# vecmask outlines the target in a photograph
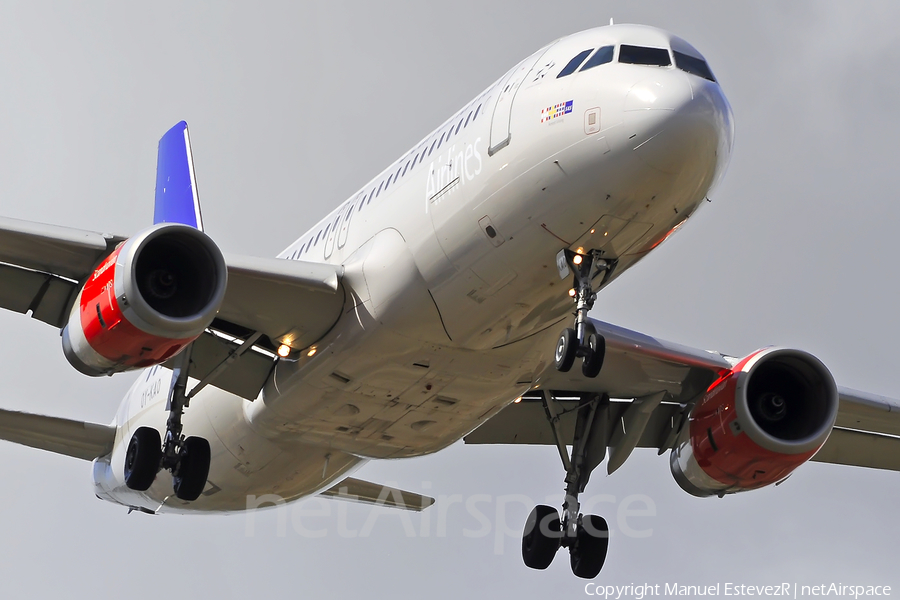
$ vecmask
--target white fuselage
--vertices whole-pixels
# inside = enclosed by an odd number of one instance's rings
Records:
[[[205,388],[184,415],[185,433],[209,439],[213,453],[207,488],[199,500],[187,504],[173,497],[170,475],[162,471],[147,493],[127,489],[122,474],[124,449],[136,426],[164,427],[172,372],[156,366],[141,375],[118,410],[116,448],[110,456],[95,461],[95,491],[103,499],[156,511],[240,510],[257,504],[257,498],[271,493],[287,501],[328,488],[365,459],[406,457],[435,452],[458,440],[534,385],[553,362],[554,341],[572,308],[568,280],[560,280],[555,258],[562,248],[600,249],[618,264],[610,280],[646,255],[697,209],[728,163],[733,135],[731,111],[718,84],[675,67],[621,63],[617,59],[622,44],[699,54],[683,41],[655,28],[621,25],[586,31],[558,40],[525,59],[291,245],[279,258],[343,265],[344,313],[329,333],[294,359],[280,360],[259,398],[252,404],[216,388]],[[613,62],[558,78],[561,69],[580,52],[613,45]]]

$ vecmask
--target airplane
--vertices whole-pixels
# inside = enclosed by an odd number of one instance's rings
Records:
[[[561,38],[523,60],[274,258],[224,255],[204,231],[187,125],[180,122],[160,139],[153,226],[128,237],[0,218],[0,305],[60,328],[64,355],[75,368],[92,377],[142,369],[110,425],[0,410],[0,438],[93,462],[94,493],[100,498],[145,513],[186,513],[246,510],[249,497],[293,500],[317,494],[421,511],[432,499],[350,477],[366,460],[418,456],[438,451],[461,439],[472,444],[543,444],[557,447],[567,477],[563,509],[537,505],[525,524],[521,551],[526,566],[543,570],[566,547],[575,576],[593,578],[603,569],[610,531],[603,517],[581,514],[578,500],[595,468],[605,460],[611,474],[639,447],[668,452],[672,474],[680,486],[694,496],[724,495],[780,483],[807,460],[897,470],[898,401],[837,387],[829,370],[811,354],[794,348],[765,348],[741,358],[681,346],[590,318],[600,291],[679,229],[706,200],[728,166],[733,143],[733,113],[705,58],[687,42],[658,28],[615,24]]]

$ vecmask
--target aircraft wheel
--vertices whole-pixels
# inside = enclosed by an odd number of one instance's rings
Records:
[[[174,492],[179,499],[187,501],[194,501],[200,496],[206,484],[210,467],[211,453],[209,442],[204,438],[192,436],[187,438],[184,442],[182,452],[174,477]]]
[[[531,511],[525,525],[522,543],[522,554],[524,562],[529,568],[542,570],[548,568],[560,546],[562,534],[559,515],[555,508],[544,505],[538,505]]]
[[[575,330],[570,328],[565,328],[562,332],[558,341],[555,354],[555,364],[558,371],[563,372],[568,372],[574,363],[579,344]]]
[[[160,433],[155,429],[147,427],[139,427],[135,432],[130,441],[126,452],[124,468],[124,474],[125,482],[128,488],[139,491],[146,491],[152,484],[159,470],[162,453]]]
[[[609,538],[609,532],[607,522],[601,517],[594,515],[584,515],[578,526],[576,536],[576,543],[570,547],[570,562],[573,573],[580,578],[592,579],[598,575],[602,568],[607,555]]]
[[[600,335],[592,332],[587,339],[587,345],[589,349],[584,357],[582,365],[582,371],[584,376],[590,378],[595,378],[599,373],[602,368],[605,356],[605,339]]]

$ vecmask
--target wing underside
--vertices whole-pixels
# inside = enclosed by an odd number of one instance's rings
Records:
[[[716,378],[735,364],[736,359],[718,353],[698,350],[661,340],[609,324],[592,320],[595,327],[608,341],[603,371],[597,379],[587,379],[574,369],[568,373],[558,373],[550,367],[536,387],[518,402],[509,405],[465,438],[467,444],[537,444],[556,445],[556,439],[542,400],[541,390],[550,390],[558,407],[557,433],[562,440],[573,440],[578,407],[585,394],[605,394],[612,398],[605,435],[611,454],[624,443],[634,448],[654,448],[661,454],[671,449],[692,405]],[[839,387],[840,405],[835,426],[828,440],[812,461],[900,471],[900,402],[884,397]],[[632,407],[655,394],[665,395],[648,416]]]
[[[304,348],[322,337],[337,321],[343,309],[345,297],[338,267],[329,264],[229,255],[226,259],[228,270],[228,286],[218,317],[193,346],[191,376],[199,380],[212,377],[211,384],[251,400],[255,399],[274,366],[276,349],[282,342],[294,348]],[[96,267],[126,237],[4,218],[0,218],[0,307],[25,314],[58,328],[65,326],[73,303],[81,287]],[[241,350],[243,343],[253,337],[251,351]]]

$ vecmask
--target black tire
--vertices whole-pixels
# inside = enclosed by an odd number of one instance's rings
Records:
[[[563,330],[558,341],[555,353],[555,364],[558,371],[563,372],[568,372],[574,363],[579,344],[575,330],[570,328]]]
[[[607,555],[609,538],[609,532],[607,522],[601,517],[594,515],[584,515],[577,529],[577,537],[575,545],[570,548],[570,562],[573,573],[578,577],[586,579],[593,579],[599,574],[604,564]]]
[[[147,427],[139,427],[135,432],[130,441],[126,452],[124,468],[124,475],[126,486],[131,489],[138,491],[146,491],[153,483],[159,470],[162,453],[160,433],[155,429]]]
[[[200,496],[206,484],[210,467],[211,453],[209,442],[205,438],[195,437],[188,437],[184,443],[179,463],[173,478],[175,495],[180,499],[186,501],[194,501]]]
[[[582,372],[585,377],[590,378],[595,378],[600,372],[602,368],[605,356],[605,338],[599,334],[591,333],[587,338],[587,345],[589,350],[584,357],[582,365]]]
[[[522,554],[524,562],[529,568],[542,570],[548,568],[560,547],[562,536],[559,514],[555,508],[544,505],[538,505],[531,511],[525,525],[522,543]]]

